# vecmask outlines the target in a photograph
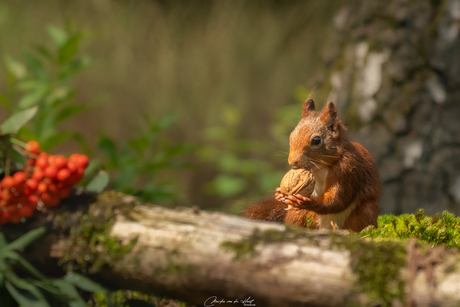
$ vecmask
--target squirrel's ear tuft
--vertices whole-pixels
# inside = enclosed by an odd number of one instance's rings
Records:
[[[330,103],[329,101],[321,116],[322,121],[326,123],[328,127],[333,127],[338,116],[337,115],[337,110],[333,102],[331,101]]]
[[[310,111],[314,111],[315,109],[315,105],[313,99],[307,99],[304,103],[303,107],[302,118],[306,117],[309,113]]]

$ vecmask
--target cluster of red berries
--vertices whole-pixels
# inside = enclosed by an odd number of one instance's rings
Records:
[[[71,187],[82,179],[85,168],[88,166],[89,161],[87,156],[78,154],[72,154],[68,159],[63,156],[57,156],[48,154],[44,152],[40,152],[39,144],[35,141],[30,141],[25,145],[25,150],[29,158],[23,171],[18,171],[12,176],[7,176],[2,179],[0,183],[0,224],[5,224],[9,222],[16,223],[20,222],[22,218],[27,218],[32,216],[36,208],[57,206],[62,198],[67,198],[70,192]]]

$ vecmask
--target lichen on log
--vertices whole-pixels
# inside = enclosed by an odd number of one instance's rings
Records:
[[[54,215],[52,231],[46,238],[26,253],[33,264],[42,263],[41,269],[53,271],[60,263],[67,270],[83,271],[96,280],[112,287],[133,290],[179,299],[201,305],[210,297],[237,300],[251,297],[258,306],[336,306],[377,304],[382,306],[410,302],[422,306],[426,303],[445,306],[454,305],[460,301],[460,272],[456,265],[459,259],[457,250],[442,248],[433,256],[431,247],[423,243],[416,244],[406,241],[380,241],[342,231],[324,231],[303,229],[275,223],[250,220],[238,216],[186,208],[170,209],[159,206],[139,203],[134,197],[115,192],[109,192],[66,203]]]

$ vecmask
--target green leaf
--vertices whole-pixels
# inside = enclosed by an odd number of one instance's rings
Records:
[[[26,92],[27,91],[31,91],[35,88],[39,86],[44,83],[33,78],[27,78],[17,82],[17,88],[18,90]]]
[[[132,139],[129,141],[129,145],[135,150],[141,154],[145,151],[149,144],[149,142],[147,139],[143,138],[139,138],[137,139]]]
[[[25,77],[27,73],[26,67],[21,63],[8,56],[7,55],[4,59],[6,71],[10,78],[15,79],[12,81],[15,81],[21,79]]]
[[[28,108],[34,105],[42,99],[47,93],[49,88],[47,83],[37,85],[35,89],[32,91],[25,94],[18,104],[20,108],[25,109],[23,108]]]
[[[64,277],[64,280],[77,287],[83,290],[90,292],[103,292],[107,291],[104,287],[88,278],[79,274],[73,272],[69,272],[71,273],[67,273]]]
[[[47,31],[49,35],[50,35],[53,41],[57,46],[61,46],[67,41],[67,37],[68,37],[67,33],[60,29],[54,26],[51,25],[47,27]]]
[[[99,193],[103,191],[108,184],[109,182],[109,176],[107,172],[103,170],[102,170],[98,172],[98,173],[88,184],[86,187],[86,190],[91,191],[97,192]]]
[[[30,108],[16,113],[4,121],[2,125],[0,126],[1,134],[13,134],[15,133],[31,119],[34,117],[38,110],[37,106]]]
[[[19,278],[13,271],[10,270],[5,273],[6,280],[5,285],[8,291],[21,306],[33,306],[40,307],[49,306],[49,305],[41,292],[32,284],[23,279]]]
[[[3,234],[4,233],[0,233],[0,249],[1,249],[7,246],[8,243],[7,242]]]
[[[37,45],[35,48],[36,51],[41,55],[51,61],[54,61],[54,57],[50,51],[45,47],[42,45]]]
[[[74,91],[66,87],[62,86],[63,87],[55,87],[46,98],[45,103],[53,107],[57,107],[60,104],[67,99],[71,98],[75,93]]]
[[[82,70],[90,65],[91,61],[90,61],[89,57],[84,57],[73,60],[63,68],[59,74],[59,79],[60,81],[64,81],[68,79],[68,78]]]
[[[15,301],[14,299],[9,293],[6,288],[7,287],[2,286],[1,288],[0,286],[0,295],[2,306],[3,307],[17,307],[18,305]],[[2,284],[3,286],[3,283]]]
[[[61,109],[56,116],[56,123],[59,123],[65,120],[82,112],[88,109],[88,106],[86,105],[71,105],[73,106],[68,106]]]
[[[50,306],[46,301],[43,295],[37,296],[36,293],[32,293],[31,291],[16,288],[13,284],[8,281],[5,281],[5,286],[8,291],[10,294],[16,301],[20,306],[35,307],[48,307]],[[38,290],[36,292],[40,293]]]
[[[15,261],[22,265],[23,268],[36,278],[41,279],[46,279],[46,276],[45,276],[40,272],[32,265],[17,253],[13,251],[9,250],[5,250],[7,251],[3,251],[4,258],[5,257]]]
[[[55,286],[64,294],[70,299],[69,306],[72,307],[87,307],[86,303],[81,297],[76,288],[71,284],[63,280],[55,280],[51,283]]]
[[[25,59],[28,70],[29,71],[33,74],[34,78],[43,81],[47,79],[48,79],[48,73],[46,69],[45,69],[41,60],[34,55],[30,53],[26,53],[25,55]]]
[[[47,232],[46,228],[44,226],[37,228],[30,231],[24,235],[12,242],[7,245],[6,249],[9,250],[16,250],[25,248],[27,246],[37,240]]]
[[[24,126],[18,130],[18,135],[19,135],[23,138],[27,140],[37,140],[37,135],[31,131],[28,127]]]
[[[79,183],[79,185],[85,187],[96,175],[101,169],[101,164],[96,157],[95,159],[91,159],[89,164],[87,168],[85,169],[83,178],[82,179]]]
[[[75,132],[73,132],[71,136],[74,141],[80,146],[85,154],[88,155],[89,151],[90,151],[87,143],[85,140],[85,139],[82,134]]]
[[[40,147],[41,147],[43,151],[48,151],[52,148],[67,140],[71,137],[72,137],[72,133],[68,132],[62,132],[50,136],[40,142]]]
[[[53,296],[59,300],[63,302],[68,302],[69,298],[58,289],[58,288],[51,284],[51,282],[50,281],[32,280],[34,279],[30,280],[30,283],[48,292]]]
[[[109,155],[110,159],[111,159],[110,163],[114,165],[112,166],[117,166],[118,164],[117,150],[116,146],[114,142],[111,138],[104,136],[100,136],[99,138],[98,145],[99,149],[100,149]]]
[[[6,270],[9,266],[5,261],[3,257],[0,257],[0,274]],[[4,253],[4,251],[0,251],[0,255]],[[1,281],[0,283],[0,287],[2,285]],[[3,279],[3,274],[2,277]]]
[[[79,33],[74,35],[65,42],[59,50],[58,57],[59,63],[60,65],[64,65],[71,61],[77,52],[79,47],[80,42],[82,38],[83,37],[81,33]]]

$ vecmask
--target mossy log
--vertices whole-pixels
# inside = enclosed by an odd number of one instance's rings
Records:
[[[206,302],[210,307],[213,300],[240,301],[230,306],[245,306],[241,302],[246,299],[246,306],[356,306],[369,304],[403,306],[441,306],[457,305],[460,301],[460,272],[456,265],[459,258],[457,251],[439,247],[433,248],[420,245],[414,241],[404,242],[378,242],[341,231],[334,232],[307,230],[270,222],[256,221],[218,212],[208,212],[187,208],[173,209],[152,205],[141,205],[134,197],[115,192],[108,192],[97,196],[79,195],[69,200],[54,212],[47,212],[32,222],[33,226],[52,222],[49,234],[24,252],[28,259],[46,273],[53,274],[63,269],[81,271],[107,286],[133,290],[180,299],[203,306]],[[214,306],[226,306],[214,302]]]

